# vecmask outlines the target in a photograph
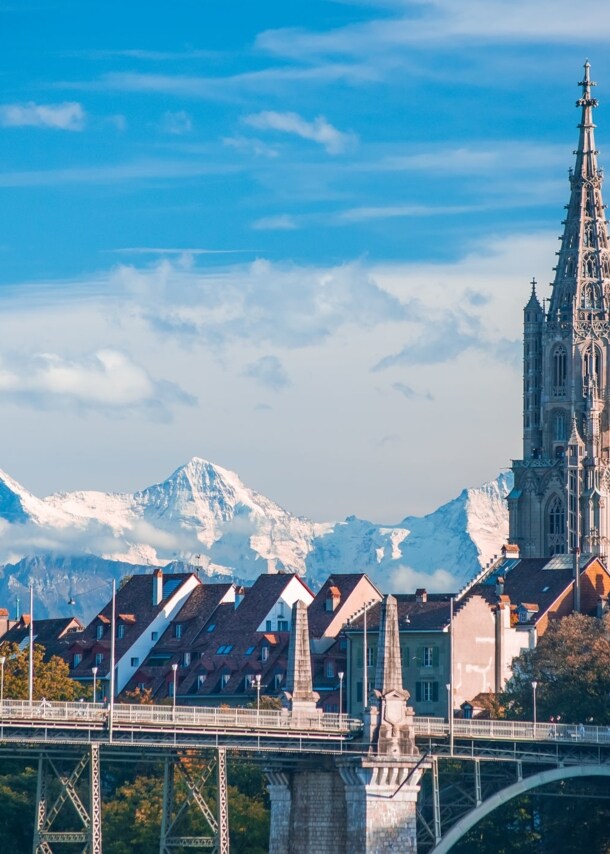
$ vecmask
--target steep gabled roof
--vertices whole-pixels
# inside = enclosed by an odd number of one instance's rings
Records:
[[[364,573],[336,573],[328,578],[309,606],[308,611],[308,617],[310,637],[316,639],[323,637],[331,624],[338,616],[342,614],[341,622],[342,626],[354,612],[349,607],[349,598],[363,581],[367,582],[376,590],[375,586]],[[334,611],[326,611],[326,603],[329,598],[338,599],[338,605]]]

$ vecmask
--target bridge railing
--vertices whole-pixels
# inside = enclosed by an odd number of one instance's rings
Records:
[[[568,724],[539,722],[496,720],[466,719],[453,719],[453,736],[480,739],[511,740],[545,742],[580,742],[598,744],[610,744],[610,727],[578,724]],[[445,719],[428,717],[415,717],[415,731],[418,736],[447,737],[450,733],[449,723]]]
[[[175,728],[192,730],[223,729],[251,730],[255,732],[268,731],[300,731],[347,734],[360,730],[362,723],[345,715],[323,713],[321,710],[312,715],[300,712],[292,713],[287,710],[262,710],[231,707],[206,707],[188,706],[119,704],[115,703],[113,709],[113,727],[126,726],[137,729],[154,729]],[[109,716],[108,705],[98,703],[46,701],[4,700],[0,705],[0,722],[29,721],[33,726],[45,722],[57,724],[63,722],[72,726],[107,725]]]

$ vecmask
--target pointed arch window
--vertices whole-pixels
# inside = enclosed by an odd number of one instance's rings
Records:
[[[553,414],[553,441],[564,441],[568,438],[567,433],[568,422],[567,413],[563,410],[556,410]]]
[[[565,533],[566,523],[564,503],[559,496],[555,496],[551,500],[548,506],[547,517],[547,529],[548,555],[565,554]]]
[[[552,359],[552,392],[554,397],[566,397],[567,373],[567,356],[566,349],[562,346],[558,346],[553,350]]]
[[[600,302],[600,289],[598,284],[589,282],[584,287],[582,293],[582,308],[590,310],[599,310],[601,307]]]
[[[583,370],[585,391],[594,388],[599,389],[601,385],[601,352],[597,346],[592,345],[585,350],[583,357]]]

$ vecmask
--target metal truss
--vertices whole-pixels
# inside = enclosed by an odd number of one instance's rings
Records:
[[[210,848],[217,854],[229,854],[228,804],[226,762],[226,748],[219,748],[216,756],[204,765],[196,778],[193,774],[183,756],[166,756],[164,764],[163,805],[159,854],[171,854],[172,850],[183,848]],[[179,821],[185,816],[189,806],[194,806],[204,816],[212,834],[205,836],[187,836],[179,832]],[[217,772],[217,817],[204,798],[203,789],[215,768]],[[177,771],[186,789],[186,797],[176,809],[175,800],[175,779]]]
[[[33,841],[33,854],[53,854],[52,844],[83,843],[82,854],[102,854],[101,802],[99,745],[93,743],[85,754],[81,756],[70,773],[66,773],[58,764],[57,759],[47,752],[40,752],[38,766],[36,808],[36,818]],[[80,820],[80,830],[54,830],[53,825],[59,814],[64,814],[63,806],[69,801]],[[59,784],[59,792],[51,806],[49,806],[50,783]],[[89,765],[89,778],[86,783],[82,776]],[[89,810],[83,804],[83,796],[89,803]]]

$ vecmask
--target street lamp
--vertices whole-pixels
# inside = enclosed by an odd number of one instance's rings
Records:
[[[98,671],[98,667],[93,665],[92,669],[93,679],[93,702],[95,703],[97,698],[96,687],[96,679]]]
[[[338,672],[339,682],[339,726],[341,726],[343,707],[343,684],[344,672]]]
[[[28,695],[30,707],[32,705],[33,699],[34,662],[33,656],[34,652],[33,648],[34,640],[33,613],[33,585],[31,582],[29,587],[30,599],[30,613],[29,636],[29,647],[28,670]]]
[[[0,673],[1,671],[0,680],[0,709],[4,710],[3,709],[4,691],[4,667],[6,660],[6,656],[0,656]]]
[[[536,680],[532,680],[531,684],[533,692],[533,713],[534,735],[537,721],[537,715],[536,694],[536,690],[538,686],[538,682]]]
[[[261,674],[257,673],[255,676],[255,682],[257,694],[257,716],[256,720],[258,726],[259,722],[260,702],[261,680]]]
[[[452,687],[452,683],[447,683],[446,686],[448,697],[448,722],[449,726],[450,748],[450,754],[453,755],[454,739],[454,727],[453,708]]]
[[[177,662],[172,664],[173,678],[173,697],[172,695],[173,703],[173,716],[175,719],[176,703],[176,694],[177,672],[178,666]]]

